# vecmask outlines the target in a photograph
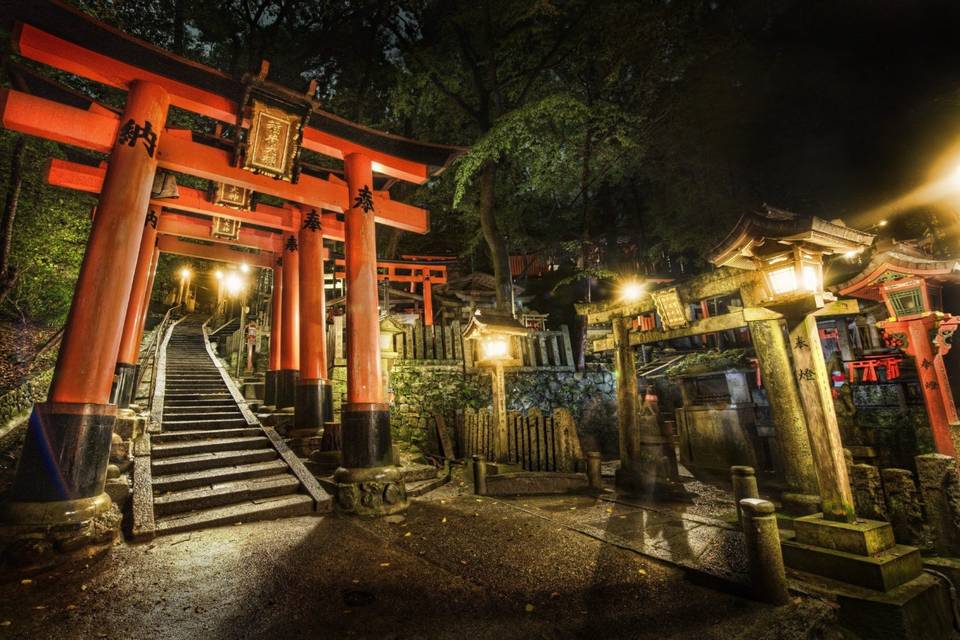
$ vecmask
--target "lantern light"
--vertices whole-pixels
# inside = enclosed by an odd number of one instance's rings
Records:
[[[180,270],[180,274],[181,278],[186,279],[190,277],[191,273],[190,269],[186,267],[185,267]]]
[[[646,289],[645,284],[637,280],[633,279],[623,282],[620,286],[620,299],[626,302],[637,302],[644,294]]]
[[[762,269],[766,277],[770,291],[776,297],[802,293],[821,293],[823,289],[822,261],[820,253],[812,251],[800,246],[794,246],[791,250],[762,258]]]
[[[510,356],[509,340],[509,336],[497,335],[484,336],[481,342],[481,347],[483,354],[483,359],[492,362],[506,359]]]
[[[223,279],[223,273],[220,269],[216,270],[214,274],[216,279],[219,281]]]
[[[226,275],[225,283],[227,291],[230,296],[236,296],[243,290],[244,286],[243,280],[239,275],[234,272],[232,272]]]
[[[245,274],[249,273],[250,269],[249,265],[245,262],[240,264],[240,271]]]

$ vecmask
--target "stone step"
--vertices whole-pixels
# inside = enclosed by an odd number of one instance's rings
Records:
[[[178,474],[209,469],[264,462],[277,459],[279,455],[275,449],[271,448],[240,451],[223,451],[186,455],[152,460],[152,473],[154,477],[167,474]]]
[[[414,481],[405,483],[405,489],[408,497],[418,497],[444,485],[450,480],[450,476],[443,476],[430,479]]]
[[[161,495],[154,494],[154,507],[155,515],[161,517],[176,513],[199,510],[295,493],[300,485],[296,477],[289,474],[242,480],[172,492]]]
[[[404,466],[399,469],[406,483],[412,482],[436,479],[443,470],[431,465],[419,464]]]
[[[215,411],[207,411],[199,410],[170,413],[164,413],[164,421],[178,420],[176,421],[223,419],[239,418],[244,415],[233,405],[232,410],[228,409]]]
[[[246,419],[241,416],[236,418],[192,420],[171,420],[165,419],[162,423],[162,430],[167,431],[188,431],[205,429],[238,428],[248,426]]]
[[[258,427],[247,427],[243,428],[236,428],[205,430],[186,430],[156,433],[152,435],[150,440],[152,445],[195,440],[244,437],[256,437],[262,435],[262,430]]]
[[[252,437],[228,438],[219,438],[200,440],[191,440],[153,445],[151,449],[151,454],[154,459],[172,457],[210,452],[236,451],[267,448],[270,442],[265,436],[254,436]]]
[[[164,415],[165,417],[196,413],[197,414],[224,413],[229,412],[232,410],[237,410],[237,405],[232,402],[228,403],[193,405],[171,406],[164,406]]]
[[[217,526],[311,514],[313,510],[313,501],[308,495],[294,494],[293,495],[262,499],[206,510],[177,514],[158,519],[156,523],[156,534],[160,535],[197,530]]]

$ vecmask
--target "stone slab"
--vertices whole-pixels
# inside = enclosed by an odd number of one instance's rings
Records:
[[[486,495],[526,495],[564,493],[575,491],[584,491],[589,489],[588,479],[585,474],[575,473],[535,472],[515,472],[490,475],[487,478],[487,490]]]
[[[902,545],[898,545],[872,556],[857,555],[838,550],[815,546],[795,541],[782,541],[784,562],[790,568],[877,591],[887,591],[911,580],[921,573],[922,561],[918,548]]]
[[[810,545],[832,549],[858,555],[871,556],[891,548],[896,544],[893,529],[889,523],[875,520],[858,520],[853,523],[838,522],[824,519],[822,513],[796,518],[794,524],[797,542]]]
[[[948,591],[934,576],[922,574],[912,580],[885,593],[868,595],[848,593],[838,593],[837,600],[839,605],[838,622],[845,627],[852,629],[862,638],[879,638],[895,640],[939,640],[954,637],[952,625],[953,617]]]
[[[151,461],[149,456],[134,458],[134,473],[132,511],[132,537],[137,540],[152,540],[156,534],[156,525],[154,516],[153,505],[152,476]]]

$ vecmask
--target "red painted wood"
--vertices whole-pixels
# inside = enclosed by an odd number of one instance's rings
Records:
[[[294,243],[298,244],[297,235],[290,233],[286,233],[284,243],[284,249],[282,255],[282,305],[281,318],[282,322],[281,339],[281,370],[300,370],[299,336],[300,332],[299,266],[300,252]]]
[[[282,311],[282,267],[275,263],[273,270],[273,288],[271,306],[272,311],[271,318],[271,330],[269,356],[269,362],[268,367],[270,371],[278,371],[281,367]]]
[[[351,207],[345,215],[346,335],[347,349],[347,398],[349,403],[383,403],[383,392],[381,384],[381,364],[379,342],[379,322],[375,225],[375,209],[368,212],[359,207]],[[344,165],[351,204],[356,202],[362,189],[372,189],[373,182],[370,158],[352,153],[345,158]]]
[[[151,205],[149,209],[156,218],[152,223],[148,220],[144,226],[133,281],[129,295],[129,300],[126,311],[120,346],[117,357],[117,363],[136,364],[139,356],[140,345],[138,331],[139,321],[145,297],[155,248],[157,232],[157,223],[162,213],[158,208]]]
[[[75,290],[48,398],[53,402],[108,404],[120,341],[143,232],[143,214],[147,209],[157,164],[156,158],[150,156],[140,140],[133,145],[116,143],[111,152],[112,169],[107,174]],[[136,82],[131,86],[123,116],[124,121],[132,119],[141,125],[148,121],[161,139],[170,99],[163,87],[143,82]]]
[[[327,379],[326,354],[326,320],[324,286],[323,239],[322,230],[313,230],[302,223],[299,235],[300,241],[299,286],[300,300],[300,378],[301,382]]]

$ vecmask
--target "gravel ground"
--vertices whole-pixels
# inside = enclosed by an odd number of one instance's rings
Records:
[[[247,524],[161,538],[149,544],[117,545],[108,561],[69,573],[41,575],[29,583],[12,582],[0,585],[0,637],[37,639],[134,638],[205,639],[314,637],[319,638],[557,638],[791,638],[822,637],[817,630],[832,612],[819,600],[799,599],[779,610],[696,584],[680,570],[569,530],[559,521],[519,510],[506,503],[459,494],[463,489],[454,483],[428,500],[414,501],[406,517],[366,521],[333,516]]]

